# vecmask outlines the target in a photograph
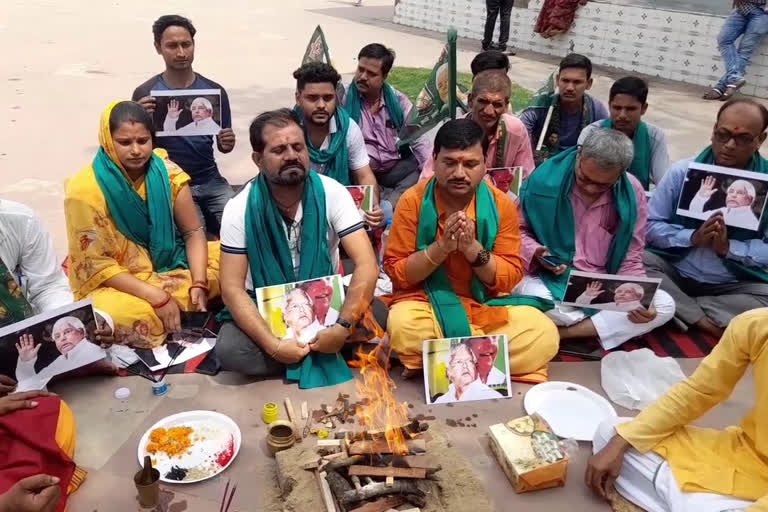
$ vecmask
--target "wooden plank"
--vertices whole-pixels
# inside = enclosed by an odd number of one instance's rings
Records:
[[[349,467],[349,476],[356,476],[389,477],[420,479],[426,478],[426,470],[422,468],[401,468],[388,466],[384,467],[365,466],[359,465],[354,465]]]
[[[408,456],[402,456],[394,457],[392,464],[397,467],[419,468],[423,468],[428,471],[426,472],[435,471],[441,467],[433,457],[421,455],[422,456],[414,456],[410,455]]]
[[[301,404],[301,418],[303,419],[307,419],[309,415],[308,406],[308,405],[307,401],[303,401]]]
[[[321,459],[319,456],[313,456],[315,457],[310,457],[300,463],[303,469],[307,470],[312,469],[316,469],[318,466]]]
[[[392,453],[392,451],[387,445],[386,440],[381,440],[367,441],[359,441],[352,443],[349,449],[349,455],[360,455],[378,453]],[[406,440],[406,446],[411,453],[424,453],[426,450],[426,441],[423,439],[414,439],[410,440]]]
[[[324,505],[325,505],[326,512],[337,512],[336,506],[331,492],[330,487],[325,478],[325,473],[317,471],[315,473],[319,484]]]
[[[316,446],[319,447],[340,447],[341,445],[342,440],[334,439],[318,439],[317,442]]]
[[[359,507],[349,511],[350,512],[383,512],[401,505],[407,501],[403,497],[397,496],[387,496],[365,504]]]
[[[390,476],[387,476],[385,482],[386,487],[390,488],[394,486],[394,477]]]
[[[296,415],[291,402],[290,398],[286,397],[284,400],[285,405],[289,419],[293,426],[295,434],[295,438],[297,442],[301,442],[303,439],[302,434],[298,426]]]

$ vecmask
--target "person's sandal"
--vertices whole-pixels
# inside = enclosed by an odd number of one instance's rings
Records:
[[[712,88],[712,89],[703,95],[702,98],[706,100],[718,100],[722,99],[724,92],[716,88]]]
[[[725,101],[729,99],[737,92],[746,84],[746,79],[742,79],[733,84],[729,84],[726,88],[726,90],[720,98],[721,101]]]

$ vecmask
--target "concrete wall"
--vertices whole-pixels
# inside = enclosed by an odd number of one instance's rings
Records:
[[[533,32],[538,13],[545,0],[530,0],[527,8],[513,8],[509,45],[516,48],[562,57],[570,51],[586,54],[595,64],[618,68],[628,71],[704,86],[713,85],[724,72],[724,66],[717,50],[717,36],[724,19],[719,16],[660,10],[592,1],[580,8],[570,32],[552,39],[544,39]],[[454,25],[460,36],[480,40],[484,36],[485,0],[401,0],[395,8],[394,23],[443,32]],[[768,37],[754,54],[747,76],[748,84],[741,90],[745,94],[768,98]]]

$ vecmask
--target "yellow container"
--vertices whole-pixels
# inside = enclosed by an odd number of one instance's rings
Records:
[[[273,402],[269,402],[264,405],[262,413],[262,418],[264,422],[268,425],[273,422],[279,419],[279,412],[278,405]]]

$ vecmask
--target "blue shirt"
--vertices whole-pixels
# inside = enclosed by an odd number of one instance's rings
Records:
[[[207,182],[220,175],[215,161],[213,148],[214,136],[206,136],[176,136],[158,137],[155,142],[156,146],[167,150],[171,160],[182,168],[192,179],[192,184],[196,185]],[[231,112],[227,94],[224,88],[217,83],[196,73],[196,80],[185,90],[194,89],[221,89],[221,127],[230,129],[232,125]],[[138,87],[133,93],[132,100],[136,101],[150,95],[151,90],[169,90],[173,89],[164,82],[160,73]]]
[[[691,248],[682,260],[671,263],[682,276],[704,283],[715,284],[733,283],[742,280],[726,267],[722,259],[713,249],[693,247],[690,239],[695,230],[668,222],[676,214],[679,197],[689,165],[695,159],[686,159],[673,164],[656,188],[649,202],[649,214],[646,245],[660,249],[679,248]],[[739,262],[745,265],[756,267],[764,271],[768,270],[768,228],[764,228],[761,238],[742,241],[731,239],[729,252],[726,258]]]
[[[583,109],[576,112],[570,113],[560,110],[559,143],[561,149],[566,149],[577,145],[580,134],[582,130],[583,116]],[[520,119],[528,130],[532,147],[535,152],[548,111],[548,108],[528,108],[520,115]],[[592,122],[599,121],[611,117],[605,105],[599,100],[591,96],[592,102]]]

